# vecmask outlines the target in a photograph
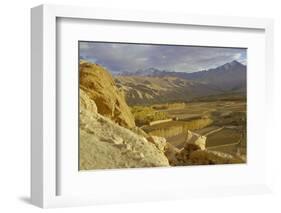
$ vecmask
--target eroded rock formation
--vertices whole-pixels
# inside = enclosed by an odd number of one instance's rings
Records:
[[[160,151],[164,153],[167,146],[167,143],[165,138],[156,136],[149,136],[147,139],[147,140],[155,145]]]
[[[195,133],[188,130],[187,133],[187,137],[185,143],[185,149],[188,149],[192,147],[197,150],[197,149],[204,150],[206,149],[206,137]]]
[[[85,92],[81,91],[80,96],[80,169],[83,170],[99,169],[122,168],[131,168],[154,167],[169,166],[168,160],[162,151],[160,151],[153,143],[148,142],[146,138],[137,134],[126,128],[120,126],[109,119],[97,113],[95,107],[95,102],[90,99]]]
[[[113,121],[122,126],[129,128],[135,127],[135,123],[134,118],[125,100],[124,95],[116,86],[114,80],[109,72],[99,65],[90,63],[85,61],[80,61],[80,87],[89,97],[92,100],[96,103],[98,113],[104,116],[109,118]]]
[[[180,150],[173,146],[174,145],[169,144],[166,149],[165,154],[169,160],[170,165],[175,166],[201,165],[223,164],[244,163],[244,160],[240,157],[221,152],[207,150],[205,146],[206,141],[206,137],[200,135],[192,132],[188,130],[187,139],[184,146],[185,147]]]

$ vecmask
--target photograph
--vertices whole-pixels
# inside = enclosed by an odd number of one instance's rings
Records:
[[[128,43],[101,41],[78,41],[79,87],[79,99],[78,103],[79,113],[79,123],[78,130],[79,140],[78,147],[79,171],[109,169],[142,168],[211,165],[234,164],[247,164],[247,48],[241,47],[198,46],[192,45],[133,43]]]
[[[2,129],[10,126],[11,132],[1,131],[8,136],[1,141],[11,146],[3,149],[6,168],[1,169],[8,174],[4,184],[4,199],[12,197],[4,209],[22,209],[25,204],[29,213],[31,205],[45,209],[78,208],[91,212],[93,208],[105,208],[110,212],[134,213],[150,211],[166,212],[188,210],[198,212],[241,211],[241,207],[250,211],[276,212],[280,206],[281,190],[280,174],[281,149],[277,134],[279,130],[281,115],[281,72],[276,71],[276,48],[281,41],[275,34],[281,33],[281,14],[276,4],[262,3],[254,5],[240,0],[231,5],[212,2],[171,2],[167,4],[151,1],[132,2],[128,4],[115,1],[116,5],[104,3],[61,5],[56,4],[24,5],[25,12],[14,11],[3,19],[8,24],[7,39],[2,39],[9,50],[4,52],[9,59],[4,61],[3,73],[12,77],[1,76],[7,84],[2,90],[7,96],[2,105],[12,111],[2,110],[7,119]],[[28,51],[18,53],[17,45],[28,47]],[[22,116],[29,122],[20,128]],[[26,97],[21,93],[26,79]],[[21,64],[20,69],[11,69],[16,64]],[[21,189],[27,192],[16,193],[14,189]],[[19,28],[24,30],[28,33],[19,33]],[[26,20],[26,26],[20,21]],[[17,193],[17,205],[14,198]],[[23,136],[19,131],[26,132]],[[18,182],[14,177],[20,177]]]

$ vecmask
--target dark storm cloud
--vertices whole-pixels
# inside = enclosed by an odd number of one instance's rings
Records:
[[[109,43],[87,42],[80,42],[80,57],[102,65],[111,71],[122,72],[122,71],[133,72],[139,69],[145,69],[151,67],[157,68],[162,70],[166,70],[182,72],[190,72],[213,68],[234,60],[240,61],[242,63],[246,64],[246,49],[236,48],[223,48],[205,47],[183,46],[159,45],[124,44],[118,43]]]

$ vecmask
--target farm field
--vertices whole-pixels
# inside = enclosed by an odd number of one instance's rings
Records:
[[[156,112],[166,116],[164,117],[173,119],[165,122],[153,125],[146,125],[140,126],[146,133],[166,138],[169,143],[180,149],[183,148],[187,135],[187,131],[189,130],[207,137],[206,142],[206,148],[210,150],[225,152],[231,154],[238,154],[242,156],[246,156],[246,101],[240,100],[235,100],[231,101],[206,101],[186,103],[180,108],[175,108],[171,107],[167,109],[164,109],[157,104],[157,107],[151,106]]]

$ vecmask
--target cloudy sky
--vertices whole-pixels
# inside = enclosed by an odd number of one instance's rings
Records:
[[[186,46],[164,45],[129,44],[123,43],[80,42],[79,42],[80,54],[80,58],[82,58],[101,65],[105,67],[112,72],[134,72],[140,69],[146,69],[151,67],[163,70],[182,72],[191,72],[203,70],[216,67],[235,60],[239,61],[241,63],[246,64],[246,49],[238,48],[224,48],[206,47]]]

